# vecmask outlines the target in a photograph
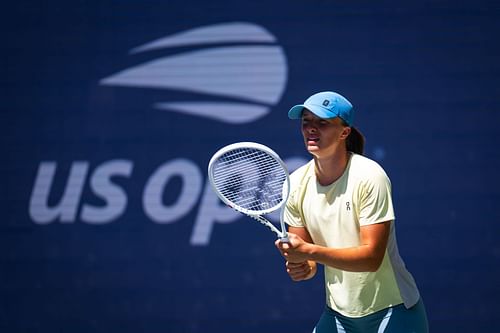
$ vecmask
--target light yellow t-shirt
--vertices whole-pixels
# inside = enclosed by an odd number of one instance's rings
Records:
[[[419,292],[411,275],[407,270],[398,252],[394,228],[394,213],[391,195],[391,183],[385,172],[376,162],[357,154],[351,154],[346,170],[338,180],[327,186],[321,186],[316,180],[313,160],[295,171],[290,177],[291,185],[290,195],[285,208],[285,220],[290,226],[307,228],[315,244],[333,248],[344,248],[360,246],[360,226],[391,221],[391,229],[387,250],[380,268],[375,272],[349,272],[325,266],[325,282],[327,301],[329,307],[349,317],[361,317],[389,307],[403,303],[409,308],[419,300]]]

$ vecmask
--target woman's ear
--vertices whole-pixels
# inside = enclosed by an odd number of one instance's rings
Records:
[[[346,139],[349,135],[351,132],[351,127],[344,127],[344,128],[341,134],[340,138],[342,139]]]

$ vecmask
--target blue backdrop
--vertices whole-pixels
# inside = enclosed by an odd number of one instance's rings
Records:
[[[383,165],[392,180],[400,250],[422,293],[433,332],[498,332],[498,300],[500,296],[499,193],[500,152],[498,148],[500,117],[500,9],[495,1],[266,1],[16,1],[3,5],[2,31],[0,208],[0,331],[15,332],[310,332],[324,306],[322,274],[309,282],[291,283],[274,246],[274,235],[264,227],[221,206],[207,186],[206,169],[209,158],[220,146],[237,141],[256,141],[273,147],[292,169],[309,158],[302,147],[298,124],[286,118],[288,108],[320,90],[336,90],[350,99],[357,110],[355,123],[367,138],[366,154]]]

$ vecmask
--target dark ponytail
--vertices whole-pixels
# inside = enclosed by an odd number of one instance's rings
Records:
[[[356,128],[351,126],[351,131],[349,135],[346,140],[346,145],[347,151],[348,151],[361,155],[363,155],[364,151],[365,139],[362,133]]]

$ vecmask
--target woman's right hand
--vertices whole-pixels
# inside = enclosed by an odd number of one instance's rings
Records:
[[[292,244],[296,246],[305,242],[312,243],[312,239],[306,228],[300,227],[294,227],[290,226],[288,231],[289,242],[282,242],[278,240],[274,243],[280,252],[285,257],[286,263],[286,270],[290,277],[294,281],[302,281],[310,279],[315,276],[317,269],[317,265],[315,261],[309,260],[294,260],[298,262],[294,262],[290,261],[290,256],[285,255],[285,252],[290,252]]]
[[[301,281],[311,279],[315,275],[317,270],[316,263],[312,261],[306,261],[299,263],[295,263],[287,261],[286,264],[286,268],[287,272],[293,281]]]

